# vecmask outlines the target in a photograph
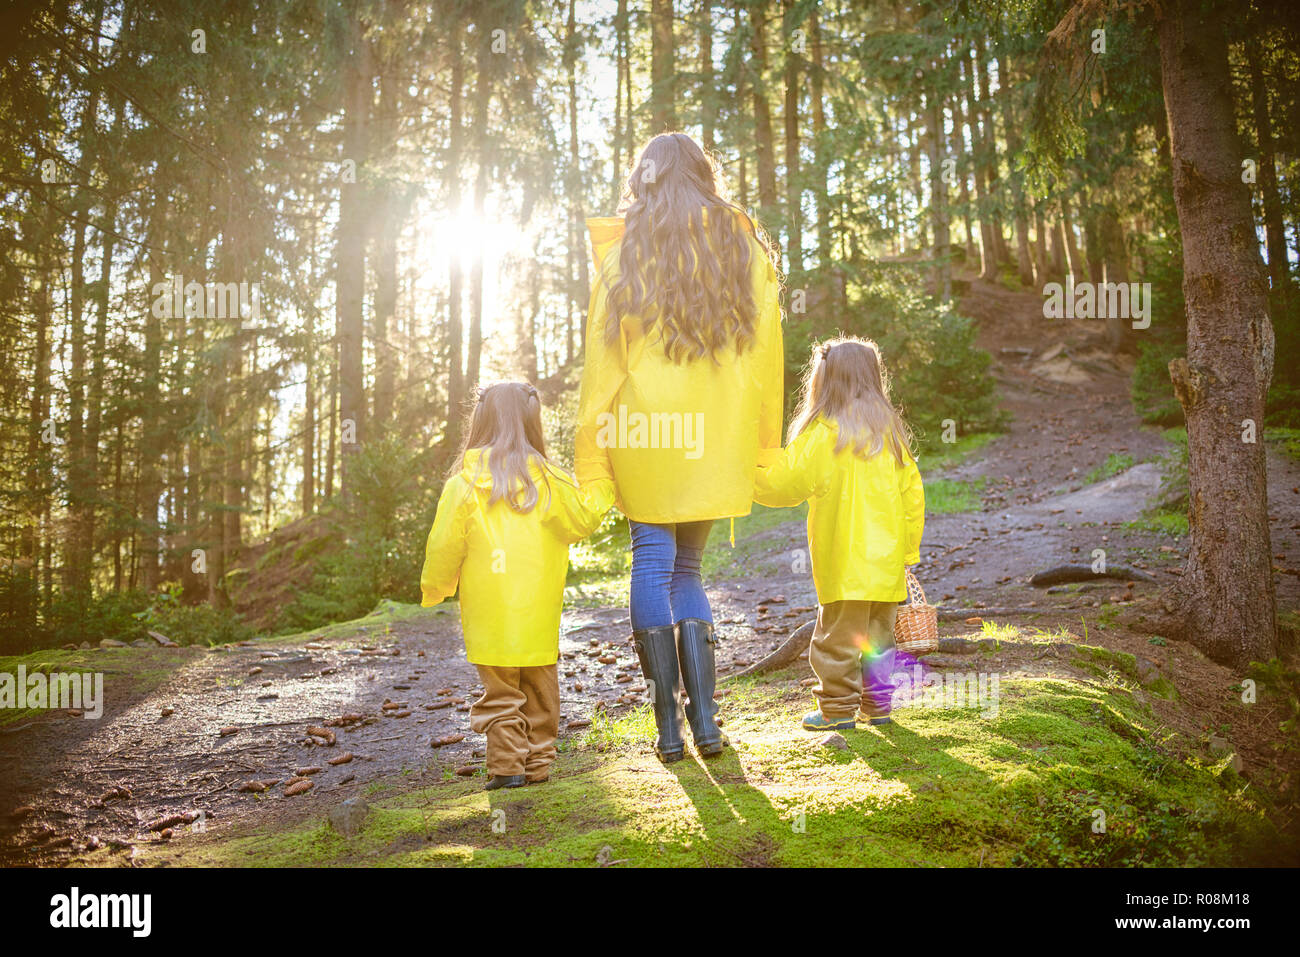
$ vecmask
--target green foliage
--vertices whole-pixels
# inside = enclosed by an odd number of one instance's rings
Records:
[[[836,308],[822,307],[815,316],[790,316],[787,332],[787,380],[795,390],[799,373],[810,359],[808,343],[839,333],[873,338],[880,346],[894,402],[915,431],[919,449],[942,449],[940,438],[945,419],[954,421],[958,437],[999,429],[1006,418],[997,407],[995,384],[987,371],[992,358],[975,344],[976,328],[973,321],[919,292],[925,282],[915,267],[894,265],[853,268],[844,299]]]
[[[183,645],[204,645],[211,646],[251,639],[256,633],[228,610],[215,608],[209,604],[187,605],[182,603],[180,586],[169,586],[158,594],[149,607],[134,616],[144,629],[155,631]]]
[[[383,598],[419,603],[419,578],[424,555],[424,544],[435,513],[442,480],[430,470],[428,453],[411,449],[394,435],[368,441],[348,462],[354,490],[349,501],[328,514],[337,545],[320,552],[312,582],[284,611],[279,623],[286,629],[303,629],[367,614]]]
[[[1132,467],[1134,463],[1132,456],[1118,453],[1110,453],[1105,462],[1086,473],[1083,480],[1084,484],[1092,484],[1112,477]]]
[[[1136,244],[1140,256],[1141,280],[1151,283],[1151,324],[1148,329],[1135,331],[1138,355],[1130,390],[1135,409],[1145,423],[1160,425],[1180,425],[1183,420],[1182,409],[1174,395],[1168,369],[1170,360],[1186,355],[1186,324],[1181,245],[1176,235],[1170,238],[1140,238]]]
[[[926,479],[924,483],[927,513],[932,515],[961,513],[979,510],[982,504],[982,491],[987,482],[986,477],[982,476],[975,480],[961,480],[944,478]]]

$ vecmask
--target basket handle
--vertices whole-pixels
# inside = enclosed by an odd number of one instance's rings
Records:
[[[913,573],[909,569],[905,569],[905,574],[909,603],[915,605],[926,605],[927,603],[924,591],[919,581]]]

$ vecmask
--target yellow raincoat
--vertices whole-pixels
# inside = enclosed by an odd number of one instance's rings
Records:
[[[849,600],[897,602],[906,599],[904,566],[920,562],[919,549],[924,523],[924,489],[915,461],[908,453],[902,466],[887,448],[868,458],[854,455],[851,446],[834,453],[839,428],[820,416],[785,448],[775,465],[758,471],[754,500],[771,507],[789,507],[810,499],[807,527],[814,581],[820,604]]]
[[[720,354],[718,364],[707,358],[675,364],[665,355],[658,327],[646,339],[640,317],[624,316],[618,341],[606,346],[607,293],[618,276],[622,217],[589,219],[597,277],[591,295],[575,448],[575,470],[580,481],[613,478],[619,507],[631,519],[658,525],[747,515],[751,509],[754,468],[771,460],[779,452],[783,409],[784,365],[778,279],[756,238],[752,237],[751,284],[758,311],[754,341],[742,354]]]
[[[479,449],[466,452],[464,468],[445,483],[427,542],[421,581],[423,607],[436,605],[460,588],[460,612],[468,660],[475,665],[526,667],[556,664],[558,656],[558,638],[570,543],[586,537],[597,528],[613,500],[613,486],[607,479],[579,487],[559,469],[534,459],[529,471],[539,490],[539,502],[529,513],[519,513],[500,500],[488,507],[492,482],[486,459]]]

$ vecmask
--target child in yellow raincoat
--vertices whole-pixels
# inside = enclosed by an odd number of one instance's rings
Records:
[[[820,606],[808,658],[819,683],[814,689],[819,708],[803,718],[803,728],[813,731],[855,728],[857,717],[876,725],[889,722],[894,658],[894,629],[898,603],[906,598],[905,566],[918,563],[924,520],[924,491],[916,463],[908,448],[912,434],[889,400],[876,344],[866,340],[846,337],[815,346],[804,385],[800,411],[791,427],[790,440],[776,464],[758,471],[754,500],[778,508],[810,500],[807,527],[813,576]]]
[[[470,708],[470,727],[487,737],[488,790],[545,782],[554,758],[559,716],[558,639],[569,544],[593,533],[613,501],[613,483],[603,479],[580,486],[547,459],[537,390],[529,384],[509,382],[486,387],[480,394],[463,451],[443,489],[428,540],[421,581],[423,606],[434,606],[460,589],[460,610],[467,657],[477,667],[485,692]]]

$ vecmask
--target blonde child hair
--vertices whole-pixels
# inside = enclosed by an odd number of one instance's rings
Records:
[[[821,415],[838,426],[836,453],[851,445],[856,456],[872,457],[886,446],[901,465],[912,446],[913,436],[910,428],[892,404],[878,344],[869,339],[845,336],[825,341],[815,346],[804,376],[799,407],[790,427],[789,442],[799,436]]]
[[[490,453],[478,458],[478,470],[489,469],[492,480],[492,489],[488,504],[504,501],[519,514],[531,511],[539,502],[539,490],[528,467],[535,458],[541,464],[549,464],[542,422],[540,397],[534,385],[520,382],[501,382],[480,389],[463,445],[448,474],[452,475],[462,471],[468,450],[477,449]]]

